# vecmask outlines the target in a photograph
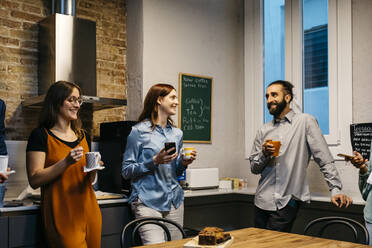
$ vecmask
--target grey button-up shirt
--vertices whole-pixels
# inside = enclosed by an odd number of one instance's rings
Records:
[[[333,195],[340,193],[342,186],[338,173],[335,167],[333,157],[323,136],[315,118],[308,114],[296,113],[291,110],[282,120],[274,120],[263,125],[256,135],[250,158],[251,169],[252,173],[261,175],[255,196],[255,205],[261,209],[274,211],[285,207],[292,197],[298,200],[305,201],[310,201],[310,195],[309,186],[307,181],[306,172],[311,155],[318,164]],[[266,157],[262,152],[262,146],[266,139],[279,140],[281,144],[279,156],[274,158]]]

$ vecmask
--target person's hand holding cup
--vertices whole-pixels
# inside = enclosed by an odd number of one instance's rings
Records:
[[[77,147],[71,150],[70,151],[66,158],[68,165],[71,165],[77,162],[83,157],[84,151],[82,147],[80,146]]]
[[[4,183],[8,178],[8,177],[5,173],[1,172],[0,173],[0,184]]]
[[[185,167],[186,166],[190,164],[196,159],[197,153],[194,147],[184,147],[182,153],[182,163]]]
[[[269,157],[270,156],[276,157],[280,155],[279,154],[281,143],[280,141],[274,141],[270,139],[269,139],[265,141],[263,145],[262,150],[265,156]]]

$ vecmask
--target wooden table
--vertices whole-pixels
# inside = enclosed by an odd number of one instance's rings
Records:
[[[234,238],[234,243],[229,247],[236,248],[247,248],[251,247],[258,248],[286,248],[291,247],[298,248],[302,247],[313,248],[319,248],[338,247],[345,248],[366,247],[370,247],[368,246],[354,243],[320,238],[302,235],[267,230],[255,228],[246,228],[242,229],[236,230],[229,232]],[[192,238],[188,238],[188,239],[173,241],[156,245],[142,246],[140,247],[153,248],[182,248],[185,243]]]

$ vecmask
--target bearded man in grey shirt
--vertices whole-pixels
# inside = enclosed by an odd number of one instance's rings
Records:
[[[334,164],[334,160],[315,118],[309,114],[297,113],[290,109],[290,103],[293,98],[293,85],[286,81],[279,80],[273,82],[267,87],[266,96],[268,109],[274,120],[265,124],[257,131],[250,158],[251,169],[252,173],[261,175],[255,196],[255,227],[286,232],[290,232],[299,208],[299,202],[310,202],[310,193],[306,175],[306,171],[311,155],[317,163],[332,193],[331,200],[333,204],[339,207],[348,207],[353,202],[351,198],[341,193],[342,185],[337,171]],[[269,140],[281,142],[279,155],[274,158],[275,147]]]

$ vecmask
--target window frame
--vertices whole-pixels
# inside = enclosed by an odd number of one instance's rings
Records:
[[[352,151],[350,140],[350,125],[352,121],[352,63],[351,0],[328,0],[328,60],[329,69],[328,73],[329,101],[329,128],[330,134],[324,136],[335,159],[337,153],[347,153]],[[257,130],[262,126],[264,117],[264,106],[263,101],[264,95],[263,66],[263,0],[245,0],[245,44],[244,59],[245,65],[244,69],[245,101],[245,153],[248,160]],[[302,8],[302,0],[285,0],[285,79],[294,84],[296,101],[300,103],[298,107],[302,110],[303,72],[302,58],[303,54]]]

